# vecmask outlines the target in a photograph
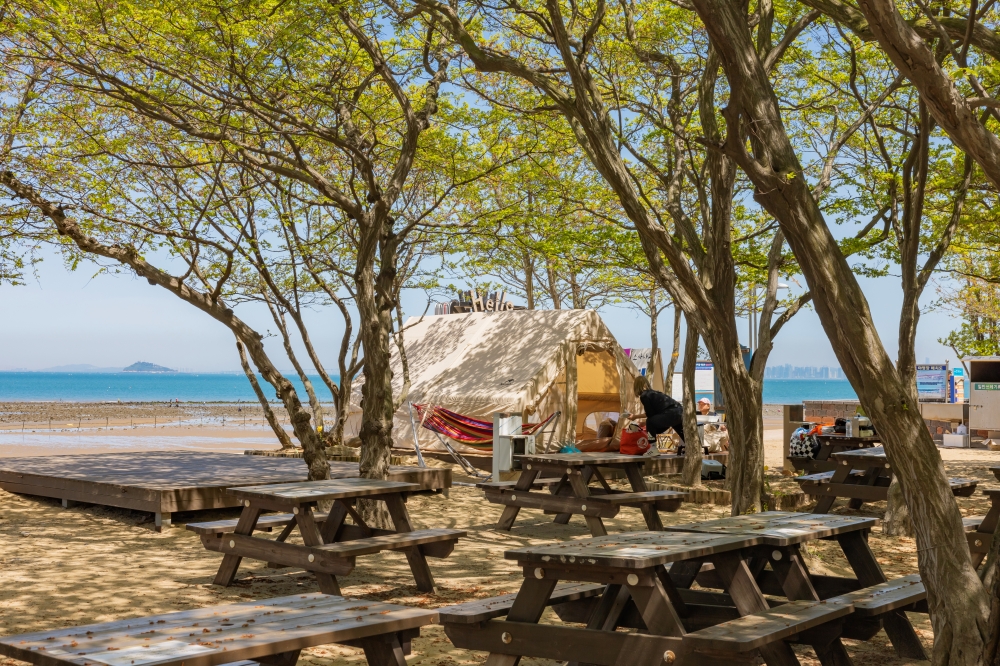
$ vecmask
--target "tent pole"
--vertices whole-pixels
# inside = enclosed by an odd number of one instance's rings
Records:
[[[450,446],[440,433],[432,430],[442,444],[450,454],[469,476],[480,479],[488,479],[492,475],[481,474],[473,465]]]
[[[427,467],[419,447],[418,438],[418,433],[413,414],[412,403],[408,401],[409,415],[411,425],[411,429],[413,434],[414,446],[418,460],[419,467],[423,468]]]

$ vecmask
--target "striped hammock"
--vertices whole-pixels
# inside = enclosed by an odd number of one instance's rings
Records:
[[[415,404],[413,406],[417,411],[421,424],[425,428],[450,438],[464,445],[485,451],[492,451],[493,445],[493,423],[472,418],[441,407]],[[539,431],[551,421],[558,412],[553,412],[544,420],[539,423],[522,425],[522,434],[531,435]]]

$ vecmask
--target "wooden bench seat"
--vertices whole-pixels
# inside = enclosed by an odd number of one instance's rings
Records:
[[[363,648],[370,666],[404,666],[411,640],[419,635],[420,627],[437,621],[437,611],[317,593],[310,593],[228,605],[211,606],[193,610],[0,638],[0,654],[42,666],[81,666],[98,663],[119,666],[154,662],[159,666],[209,666],[263,663],[272,665],[293,666],[301,649],[335,643]]]
[[[906,607],[926,599],[926,591],[919,575],[913,574],[883,583],[851,592],[828,599],[827,603],[849,604],[854,606],[854,615],[861,617],[868,617],[880,615],[893,610]]]
[[[693,650],[706,651],[747,652],[795,635],[812,628],[849,615],[854,607],[849,603],[837,603],[829,601],[793,601],[768,610],[742,617],[686,634],[683,639]]]
[[[224,534],[234,532],[238,524],[238,519],[191,523],[187,523],[186,529],[199,534]],[[258,519],[255,531],[269,531],[276,527],[285,527],[295,516],[290,513],[263,514]],[[317,512],[313,514],[313,518],[316,523],[323,523],[329,514]]]
[[[965,478],[950,478],[949,481],[953,494],[960,497],[969,497],[974,493],[978,483],[978,480]]]
[[[658,510],[675,511],[680,504],[686,498],[687,494],[679,491],[665,490],[655,491],[593,494],[588,500],[595,500],[608,503],[617,506],[625,506],[640,507],[646,504],[654,504]]]
[[[819,472],[807,475],[796,477],[793,480],[801,484],[803,483],[812,484],[827,484],[832,482],[832,478],[835,472],[833,471],[828,471],[826,472]],[[850,475],[853,477],[863,477],[865,473],[863,470],[852,470]]]
[[[496,481],[498,482],[489,481],[479,482],[475,484],[477,488],[482,489],[490,488],[491,489],[514,489],[517,481],[512,480],[508,481]],[[537,478],[532,484],[532,487],[536,489],[549,487],[557,485],[562,480],[556,477]]]
[[[336,543],[315,546],[315,549],[320,550],[338,557],[354,557],[376,553],[387,550],[400,550],[415,546],[420,546],[425,555],[433,557],[446,557],[451,551],[446,554],[440,554],[442,549],[426,548],[429,544],[450,543],[452,547],[457,540],[467,535],[466,531],[454,529],[438,528],[434,529],[415,530],[410,532],[385,534]]]
[[[438,609],[440,624],[472,624],[508,615],[517,594],[509,594],[446,607]],[[559,583],[555,588],[548,601],[548,605],[557,605],[600,595],[605,590],[605,585],[581,583]]]

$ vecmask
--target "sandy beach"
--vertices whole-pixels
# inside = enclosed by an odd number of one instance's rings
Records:
[[[83,505],[64,510],[56,500],[0,493],[0,634],[12,634],[274,596],[319,590],[311,575],[299,570],[269,570],[262,562],[244,561],[236,584],[226,589],[211,585],[220,556],[205,550],[196,535],[182,528],[186,521],[236,517],[234,510],[174,515],[175,527],[160,534],[151,531],[146,513]],[[412,496],[408,505],[416,527],[455,527],[469,532],[449,558],[430,562],[439,587],[436,595],[417,592],[403,555],[390,553],[360,558],[356,571],[340,580],[346,595],[426,607],[435,607],[517,591],[522,573],[502,555],[509,548],[589,536],[581,519],[559,526],[538,511],[525,510],[510,533],[493,529],[501,509],[486,502],[476,488],[456,485],[449,495]],[[267,448],[255,440],[269,441],[262,427],[227,425],[185,425],[68,429],[27,433],[8,427],[0,431],[0,456],[112,450],[149,450],[167,448],[240,451],[252,447]],[[483,663],[486,655],[455,649],[439,627],[430,627],[414,642],[409,665],[446,666]],[[869,542],[890,579],[918,571],[913,539],[884,537],[876,528]],[[997,484],[987,468],[1000,462],[1000,453],[978,450],[944,451],[950,475],[976,477],[983,487]],[[883,632],[868,642],[844,641],[856,665],[895,666],[920,662],[897,659]],[[848,576],[849,566],[834,542],[811,542],[805,550],[809,566],[814,572]],[[361,651],[329,645],[303,652],[303,663],[324,666],[365,663]],[[727,515],[727,507],[685,503],[677,513],[661,515],[667,525]],[[769,420],[766,455],[771,483],[789,483],[779,476],[782,432]],[[644,529],[639,511],[628,509],[606,522],[610,533]],[[957,500],[964,515],[985,514],[989,504],[982,494]],[[927,615],[909,615],[929,651],[932,635]],[[841,501],[834,512],[881,516],[885,505],[869,504],[860,512],[849,511]],[[796,648],[802,664],[819,664],[810,648]],[[556,663],[543,660],[523,659],[526,666]],[[21,666],[21,662],[0,658],[0,666]],[[456,470],[455,481],[472,481]],[[557,621],[550,611],[543,621]],[[73,440],[77,447],[63,448]]]

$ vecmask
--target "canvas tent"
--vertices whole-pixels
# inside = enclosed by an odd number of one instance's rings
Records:
[[[406,321],[403,336],[411,383],[407,400],[395,414],[393,432],[396,447],[413,448],[413,434],[408,403],[443,407],[468,416],[490,421],[495,412],[521,414],[525,423],[539,421],[555,411],[562,411],[552,441],[566,443],[592,434],[605,413],[619,413],[623,407],[636,413],[637,403],[632,393],[632,382],[637,372],[595,310],[519,310],[426,316]],[[398,351],[394,349],[392,361],[394,394],[398,396],[402,388],[403,373]],[[440,444],[433,433],[416,425],[421,448],[440,449]],[[354,405],[360,400],[360,386],[355,386]]]

